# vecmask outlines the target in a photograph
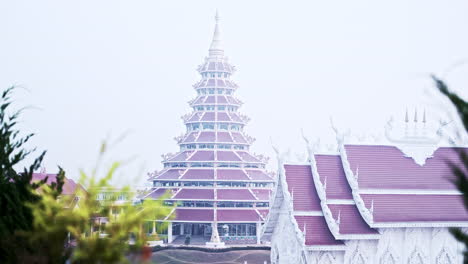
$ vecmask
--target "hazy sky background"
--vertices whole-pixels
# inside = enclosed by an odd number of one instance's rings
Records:
[[[52,173],[58,164],[64,167],[71,178],[78,178],[78,168],[89,169],[93,166],[101,140],[107,137],[115,138],[129,130],[127,138],[110,152],[112,159],[136,158],[118,175],[117,183],[142,184],[148,171],[161,168],[161,154],[178,151],[174,137],[186,131],[180,117],[191,110],[186,103],[196,95],[191,85],[200,79],[195,69],[207,54],[213,31],[215,9],[219,9],[226,54],[238,69],[233,79],[241,86],[236,95],[245,103],[240,110],[252,118],[246,132],[257,139],[252,150],[270,156],[272,169],[276,163],[269,137],[281,148],[300,152],[304,150],[301,127],[310,138],[322,137],[325,142],[334,142],[329,120],[331,115],[339,127],[351,129],[353,133],[379,133],[390,116],[401,119],[406,108],[428,108],[429,119],[439,110],[431,110],[433,103],[424,91],[431,88],[428,73],[443,74],[449,68],[468,58],[468,1],[361,1],[98,1],[94,0],[66,1],[0,1],[0,91],[16,83],[27,89],[16,91],[17,107],[27,105],[35,107],[26,111],[22,118],[21,128],[36,133],[31,145],[48,151],[44,165]],[[468,68],[465,64],[445,75],[452,89],[467,96]]]

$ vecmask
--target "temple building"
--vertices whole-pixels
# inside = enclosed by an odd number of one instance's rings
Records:
[[[178,205],[164,221],[169,221],[169,227],[166,234],[168,243],[183,243],[186,235],[190,235],[192,244],[218,243],[233,244],[258,244],[260,228],[268,213],[271,192],[274,186],[274,174],[267,173],[265,167],[268,160],[264,156],[253,154],[250,149],[254,139],[243,132],[249,118],[238,111],[242,102],[234,96],[238,87],[230,77],[236,70],[224,54],[219,27],[219,18],[216,14],[216,25],[208,56],[198,68],[201,78],[194,86],[197,96],[189,102],[193,112],[182,117],[186,128],[186,133],[176,138],[180,149],[177,153],[163,155],[164,169],[150,174],[152,189],[142,199],[156,199],[165,193],[170,192],[170,198],[165,201],[169,205]]]
[[[433,263],[438,264],[463,263],[464,245],[457,242],[449,232],[449,227],[458,227],[465,231],[468,226],[468,214],[463,203],[463,197],[450,180],[454,179],[451,164],[467,170],[459,156],[460,152],[468,152],[465,142],[446,142],[440,128],[433,132],[426,127],[425,113],[420,121],[416,113],[412,121],[407,117],[396,127],[391,120],[387,125],[382,143],[362,141],[358,142],[336,129],[337,148],[322,150],[305,138],[308,154],[307,160],[291,162],[284,154],[278,153],[278,183],[273,195],[270,213],[262,231],[262,240],[271,244],[271,263],[318,263],[322,264],[341,263],[376,263],[385,264],[408,263]]]

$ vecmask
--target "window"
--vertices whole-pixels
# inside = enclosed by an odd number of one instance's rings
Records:
[[[209,94],[214,94],[215,93],[214,89],[215,90],[214,88],[211,88],[208,90]]]

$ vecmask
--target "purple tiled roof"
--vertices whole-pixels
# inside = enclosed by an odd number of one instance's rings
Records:
[[[294,210],[303,211],[321,211],[320,200],[317,194],[314,184],[312,176],[311,167],[308,165],[284,165],[286,177],[288,188],[289,193],[293,196],[293,200]]]
[[[233,132],[231,133],[233,138],[236,143],[247,143],[247,142],[241,133]]]
[[[171,169],[161,173],[159,176],[155,177],[159,180],[164,179],[178,179],[185,170],[183,169]]]
[[[217,198],[220,200],[256,200],[254,196],[252,195],[248,189],[218,189],[217,192]]]
[[[173,199],[211,199],[209,200],[214,199],[214,190],[212,189],[181,189]]]
[[[204,180],[205,179],[214,179],[214,171],[211,169],[189,169],[183,176],[181,179],[189,179],[193,180],[200,179]]]
[[[244,161],[249,162],[260,162],[259,160],[247,152],[243,151],[237,151],[237,155],[238,153]]]
[[[220,161],[241,161],[241,159],[232,151],[217,151],[217,160]]]
[[[208,98],[203,102],[209,104],[214,104],[215,102],[215,96],[208,96]]]
[[[221,222],[224,221],[254,221],[254,222],[263,220],[261,218],[256,211],[252,209],[248,210],[236,210],[222,209],[218,209],[217,212],[217,220]]]
[[[338,214],[340,214],[340,221],[339,230],[340,234],[379,234],[377,231],[369,227],[369,225],[364,221],[355,205],[354,204],[350,205],[346,204],[347,205],[338,205],[332,204],[328,206],[332,213],[334,219],[338,219]]]
[[[462,195],[428,195],[406,194],[361,194],[367,208],[371,208],[372,200],[374,208],[374,222],[413,222],[436,221],[468,221],[468,213],[463,204]]]
[[[175,221],[213,221],[214,219],[214,211],[211,209],[176,209],[175,212]]]
[[[218,96],[217,100],[218,102],[218,103],[222,104],[226,104],[227,102],[226,98],[223,96]]]
[[[231,121],[231,119],[228,115],[227,113],[223,112],[218,112],[217,115],[217,120],[220,121]]]
[[[201,121],[215,121],[215,112],[205,112],[205,113],[202,117]]]
[[[201,132],[199,138],[198,136],[197,142],[214,142],[216,137],[215,132]]]
[[[231,135],[227,132],[218,132],[217,138],[218,142],[233,142]]]
[[[398,148],[391,146],[346,145],[345,147],[349,163],[354,174],[358,171],[359,176],[358,180],[360,188],[395,189],[424,189],[453,190],[457,188],[449,181],[453,178],[452,172],[447,162],[451,162],[460,166],[461,162],[454,148],[440,148],[435,151],[432,158],[428,158],[423,166],[416,164],[411,157],[406,157]]]
[[[185,152],[181,152],[177,154],[168,160],[171,161],[185,161],[188,155],[189,155],[193,152],[189,151],[183,151]]]
[[[166,193],[167,190],[168,192],[168,189],[160,188],[155,188],[157,189],[153,189],[146,197],[147,198],[153,199],[157,199]]]
[[[327,199],[352,199],[352,193],[346,178],[343,168],[340,156],[334,155],[315,155],[316,162],[317,166],[317,170],[320,176],[321,183],[327,182],[326,195]]]
[[[190,122],[199,121],[201,116],[202,112],[195,112],[188,121]]]
[[[214,151],[205,151],[199,150],[189,158],[189,161],[213,161],[214,159]]]
[[[264,171],[256,170],[246,170],[247,173],[252,180],[263,180],[270,181],[273,179],[267,175]]]
[[[62,188],[62,195],[74,195],[77,190],[77,188],[84,190],[84,189],[81,185],[76,183],[71,179],[65,177],[64,182],[64,184]],[[31,182],[35,182],[43,180],[47,177],[47,182],[45,183],[49,185],[52,183],[56,183],[57,178],[57,174],[37,173],[33,173],[32,176]]]
[[[194,142],[197,134],[199,133],[196,132],[191,132],[184,140],[184,142]]]
[[[238,122],[243,122],[238,115],[239,114],[233,113],[230,114],[230,115],[233,121]]]
[[[335,239],[329,229],[323,216],[295,216],[299,229],[304,233],[304,226],[306,229],[305,245],[309,246],[344,245],[343,241]]]
[[[217,179],[222,180],[249,180],[249,179],[243,171],[244,170],[234,169],[218,169],[217,172]]]

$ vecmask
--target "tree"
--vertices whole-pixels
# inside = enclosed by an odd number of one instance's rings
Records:
[[[449,90],[449,89],[445,82],[435,76],[432,76],[436,86],[440,92],[448,98],[455,107],[464,127],[466,133],[468,130],[468,102],[465,101],[455,93]],[[451,165],[453,173],[456,177],[454,183],[457,187],[460,192],[462,192],[464,201],[465,207],[468,211],[468,154],[465,150],[459,150],[459,156],[464,165],[463,167],[459,167],[452,164]],[[457,240],[465,245],[464,253],[464,263],[468,263],[468,234],[464,233],[460,228],[451,228],[450,231],[454,236]]]
[[[2,92],[0,99],[0,213],[0,263],[14,263],[20,261],[21,256],[30,255],[38,249],[30,244],[21,234],[32,229],[33,216],[30,207],[26,205],[38,202],[41,198],[36,194],[30,190],[36,189],[47,181],[47,178],[40,182],[36,183],[31,183],[32,173],[39,168],[46,152],[41,152],[28,167],[25,167],[21,173],[17,172],[14,167],[19,165],[23,160],[35,151],[35,149],[27,150],[24,145],[32,138],[34,134],[28,134],[24,136],[16,128],[22,110],[15,111],[11,110],[12,104],[11,94],[16,87],[11,87]],[[61,189],[64,181],[58,181],[52,188]]]
[[[77,188],[76,196],[79,200],[75,208],[67,208],[71,201],[64,199],[57,199],[57,192],[47,186],[41,189],[42,199],[37,203],[31,204],[34,217],[34,228],[31,233],[32,241],[57,240],[50,244],[55,246],[49,249],[49,255],[54,257],[54,261],[61,262],[60,257],[69,253],[63,248],[65,238],[64,234],[69,233],[76,241],[76,245],[71,253],[71,262],[88,263],[120,263],[127,262],[127,257],[133,253],[139,254],[146,241],[142,228],[145,221],[156,219],[163,219],[171,213],[172,208],[163,205],[163,200],[169,198],[168,194],[155,201],[150,200],[135,204],[133,203],[134,193],[129,187],[119,188],[113,187],[110,182],[115,172],[120,166],[120,162],[114,162],[102,179],[97,180],[97,167],[90,176],[81,171],[81,182],[87,190]],[[104,199],[98,197],[102,190],[114,194]],[[101,226],[98,220],[104,217],[108,220],[105,226]],[[101,146],[100,160],[106,149],[106,143]],[[123,196],[127,198],[122,201]]]

